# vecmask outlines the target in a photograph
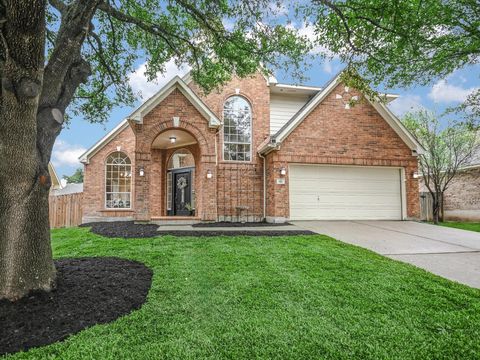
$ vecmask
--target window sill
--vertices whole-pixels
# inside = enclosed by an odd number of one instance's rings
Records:
[[[132,212],[135,211],[131,208],[114,208],[110,209],[110,208],[108,209],[104,209],[100,211],[103,212]]]

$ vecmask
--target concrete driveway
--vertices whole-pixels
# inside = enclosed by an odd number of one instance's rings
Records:
[[[480,233],[444,227],[409,221],[296,221],[292,223],[299,227],[332,237],[347,243],[363,247],[393,259],[412,264],[441,276],[473,287],[480,288]]]

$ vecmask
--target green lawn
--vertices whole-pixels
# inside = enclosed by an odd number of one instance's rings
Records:
[[[439,225],[467,230],[473,231],[480,232],[480,223],[476,222],[453,222],[449,221],[447,222],[439,223]]]
[[[366,250],[342,243],[324,236],[180,238],[170,237],[143,239],[107,239],[90,233],[84,228],[53,231],[53,244],[55,257],[88,256],[116,256],[141,261],[154,270],[154,278],[147,302],[141,309],[110,324],[95,326],[72,336],[63,342],[12,355],[12,359],[237,359],[393,359],[479,358],[480,350],[480,291],[448,281],[411,266],[387,259]]]

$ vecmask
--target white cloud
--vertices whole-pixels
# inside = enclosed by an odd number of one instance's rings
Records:
[[[81,164],[78,158],[87,150],[85,148],[79,145],[72,145],[65,141],[61,140],[56,140],[52,153],[52,162],[54,166],[68,166],[72,167],[76,166],[80,166]]]
[[[304,22],[301,26],[297,27],[298,34],[305,37],[312,43],[314,47],[313,48],[310,52],[313,54],[318,54],[322,53],[328,56],[332,57],[334,55],[328,49],[315,43],[317,38],[317,36],[315,33],[315,27],[312,25]]]
[[[404,115],[404,114],[408,112],[420,110],[425,109],[421,102],[421,97],[418,95],[404,95],[406,96],[401,96],[390,103],[388,106],[392,112],[396,115],[400,117]]]
[[[287,6],[284,1],[272,0],[267,7],[270,14],[274,17],[280,17],[288,15],[289,11]]]
[[[176,75],[183,76],[188,72],[189,68],[188,66],[177,67],[173,59],[165,64],[165,71],[162,73],[158,73],[156,79],[149,82],[145,74],[146,68],[146,63],[141,64],[129,77],[129,81],[130,85],[135,93],[140,93],[143,99],[147,99],[152,96],[173,77]]]
[[[445,103],[458,102],[464,102],[469,94],[470,94],[478,88],[473,87],[469,88],[464,88],[460,86],[454,85],[449,84],[446,79],[442,79],[437,82],[432,88],[428,95],[429,98],[438,103],[441,102]]]

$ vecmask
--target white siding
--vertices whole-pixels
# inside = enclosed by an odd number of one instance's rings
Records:
[[[273,135],[305,105],[310,99],[308,95],[288,94],[271,94],[270,101],[270,134]]]
[[[402,213],[401,171],[397,168],[379,167],[345,166],[290,165],[289,171],[290,219],[297,220],[402,220]]]

